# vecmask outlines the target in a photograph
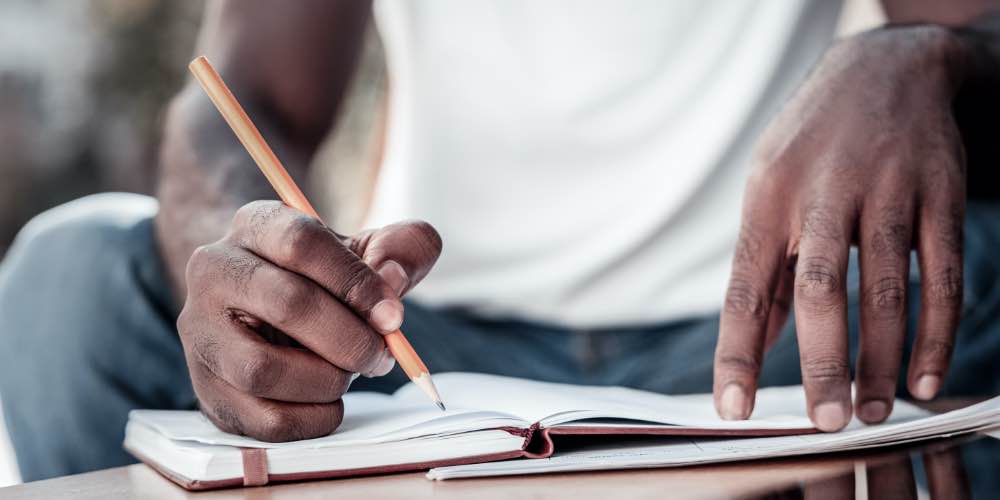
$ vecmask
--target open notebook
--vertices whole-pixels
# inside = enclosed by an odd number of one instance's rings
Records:
[[[358,392],[345,395],[345,418],[335,434],[320,438],[286,443],[268,443],[222,432],[196,411],[135,410],[130,414],[124,445],[130,452],[182,486],[193,489],[262,484],[266,482],[347,476],[489,462],[521,457],[543,458],[558,454],[551,437],[560,434],[711,436],[781,436],[816,433],[805,414],[805,404],[801,386],[760,390],[752,419],[745,421],[723,421],[716,416],[710,394],[668,396],[618,387],[593,387],[546,383],[480,374],[448,373],[435,375],[435,381],[449,408],[446,413],[429,404],[417,387],[407,384],[392,395]],[[897,403],[892,419],[896,421],[917,419],[927,414],[905,403]]]
[[[1000,396],[972,406],[942,414],[932,415],[909,404],[897,401],[891,417],[883,424],[866,426],[855,420],[842,432],[765,437],[732,438],[680,437],[653,441],[634,437],[602,443],[586,443],[544,459],[448,466],[431,469],[427,478],[438,480],[461,478],[567,472],[684,466],[846,451],[897,445],[934,438],[944,438],[977,431],[989,432],[1000,427]]]

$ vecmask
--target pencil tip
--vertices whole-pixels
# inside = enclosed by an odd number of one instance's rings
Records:
[[[446,411],[446,408],[442,401],[436,401],[436,403],[438,407],[441,411]]]

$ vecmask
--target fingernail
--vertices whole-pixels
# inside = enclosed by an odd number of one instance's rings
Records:
[[[387,374],[392,370],[395,365],[395,360],[391,355],[387,349],[385,349],[382,354],[381,358],[376,368],[365,374],[367,378],[382,376]]]
[[[747,418],[749,413],[749,409],[748,398],[740,385],[734,383],[730,383],[724,388],[720,400],[720,416],[726,420],[741,420]]]
[[[843,404],[835,402],[828,402],[819,404],[813,410],[814,422],[819,430],[826,432],[831,432],[838,431],[846,425],[849,419],[849,415],[847,410]]]
[[[927,374],[920,377],[915,386],[914,396],[919,399],[926,400],[930,400],[936,395],[940,388],[941,382],[941,378],[936,375]]]
[[[867,423],[875,423],[882,422],[888,415],[889,408],[887,402],[880,400],[871,400],[863,403],[858,410],[858,415],[861,420]]]
[[[389,260],[382,264],[377,271],[380,277],[395,291],[397,295],[401,295],[406,289],[409,283],[409,278],[402,266],[395,261]]]
[[[383,332],[388,333],[396,330],[400,327],[403,317],[403,308],[401,303],[396,300],[385,299],[377,303],[372,309],[370,314],[372,323]]]

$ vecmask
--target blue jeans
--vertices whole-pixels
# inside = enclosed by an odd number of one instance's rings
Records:
[[[152,218],[157,210],[155,200],[137,195],[105,194],[85,198],[43,213],[24,228],[0,268],[0,395],[22,476],[27,481],[135,462],[120,448],[128,410],[135,408],[193,409],[197,406],[174,325],[179,308],[172,297],[154,238]],[[409,301],[403,330],[432,371],[476,371],[563,382],[622,385],[669,393],[710,391],[718,317],[714,315],[654,325],[583,331],[513,320],[487,320],[459,310],[437,310]],[[970,205],[966,225],[966,262],[965,307],[952,367],[943,387],[944,395],[1000,394],[1000,286],[1000,261],[992,254],[1000,245],[1000,205]],[[763,385],[797,384],[800,380],[794,325],[790,324],[767,356],[761,380]],[[351,389],[390,391],[406,380],[398,368],[385,378],[356,380]],[[851,324],[857,326],[856,273],[852,273]],[[915,288],[911,296],[911,324],[918,306]]]

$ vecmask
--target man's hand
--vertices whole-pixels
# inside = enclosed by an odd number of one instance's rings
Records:
[[[381,335],[397,330],[403,320],[403,305],[398,299],[425,276],[441,253],[441,239],[430,225],[420,222],[399,223],[352,237],[340,236],[317,221],[274,200],[248,203],[238,211],[225,238],[197,249],[189,260],[186,273],[187,299],[177,323],[193,384],[204,414],[223,430],[267,441],[282,441],[311,438],[329,434],[340,424],[343,413],[341,398],[356,373],[380,377],[394,366]]]
[[[764,134],[745,194],[741,228],[724,307],[715,359],[714,395],[719,415],[729,419],[747,419],[752,411],[763,351],[777,337],[793,304],[810,419],[823,431],[836,431],[847,425],[852,412],[845,277],[851,245],[859,247],[861,311],[855,402],[858,418],[871,424],[885,420],[892,407],[906,331],[907,284],[911,249],[917,249],[921,279],[921,307],[917,337],[906,381],[912,395],[929,400],[938,392],[949,361],[962,303],[962,232],[965,202],[965,169],[963,144],[950,107],[957,87],[960,46],[948,30],[930,26],[911,26],[869,32],[837,43]]]

